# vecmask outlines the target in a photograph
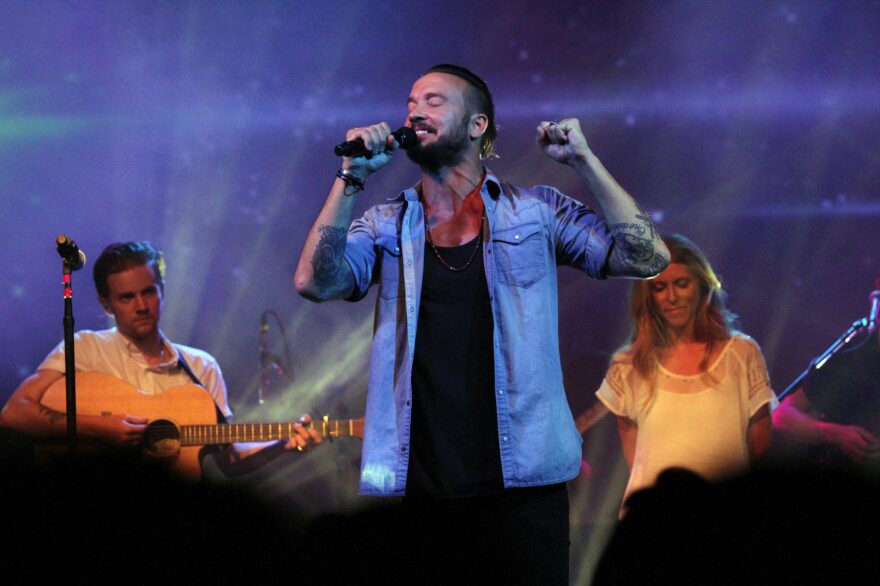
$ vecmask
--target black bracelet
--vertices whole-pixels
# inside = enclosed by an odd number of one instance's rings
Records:
[[[355,187],[358,191],[365,189],[365,180],[359,178],[352,173],[348,170],[340,168],[335,175],[346,183],[346,185]]]

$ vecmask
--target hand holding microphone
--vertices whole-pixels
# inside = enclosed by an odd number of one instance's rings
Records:
[[[339,176],[348,183],[362,188],[367,176],[388,164],[394,152],[399,148],[409,149],[418,142],[414,131],[406,126],[392,132],[387,123],[383,122],[371,126],[351,129],[346,134],[346,141],[336,146],[334,150],[336,155],[345,157]]]
[[[381,151],[387,151],[392,145],[387,139],[383,142],[380,134],[377,141],[372,143],[368,146],[367,142],[361,138],[348,139],[334,148],[334,153],[338,156],[371,158],[375,154],[371,147],[381,147],[384,143],[385,147]],[[402,127],[397,130],[389,134],[403,150],[407,150],[416,143],[416,134],[410,127]],[[383,126],[387,129],[387,124],[383,123],[378,126]],[[368,130],[375,127],[369,127],[364,130]],[[354,132],[362,129],[353,129]]]

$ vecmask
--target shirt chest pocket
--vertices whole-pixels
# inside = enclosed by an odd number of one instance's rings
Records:
[[[402,292],[401,272],[402,268],[400,243],[396,237],[385,236],[376,239],[378,281],[379,285],[379,296],[385,299],[396,299]]]
[[[546,257],[546,242],[541,224],[537,223],[529,223],[497,230],[493,234],[493,242],[497,274],[500,281],[505,284],[524,288],[528,288],[542,279],[545,275],[547,270]]]

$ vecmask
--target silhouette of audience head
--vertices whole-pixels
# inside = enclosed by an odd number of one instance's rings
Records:
[[[878,545],[878,499],[880,483],[853,470],[811,467],[795,468],[764,468],[712,485],[692,473],[678,468],[662,473],[654,487],[633,494],[628,501],[628,512],[619,524],[598,565],[594,577],[594,585],[621,584],[679,583],[683,584],[860,583],[867,577],[880,575],[880,549]]]

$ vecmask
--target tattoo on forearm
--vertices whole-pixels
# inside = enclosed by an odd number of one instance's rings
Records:
[[[59,421],[66,419],[66,414],[53,410],[41,404],[38,407],[38,411],[49,419],[49,422],[54,425]]]
[[[645,212],[638,203],[639,202],[634,202],[637,209],[639,213],[635,217],[636,219],[641,220],[650,232],[650,236],[649,237],[653,240],[657,235],[656,231],[655,226],[648,213]]]
[[[612,230],[630,230],[634,232],[639,236],[643,236],[648,233],[647,237],[653,240],[657,235],[655,226],[649,215],[636,202],[635,205],[638,213],[633,217],[641,222],[619,223],[612,226]]]
[[[642,237],[650,229],[641,223],[619,223],[611,226],[612,233],[615,234],[628,232],[632,232],[637,236]]]
[[[669,260],[663,255],[659,253],[655,253],[651,259],[645,264],[644,277],[651,277],[659,274],[668,266]]]
[[[654,255],[654,242],[650,239],[641,237],[634,234],[617,231],[616,240],[620,251],[631,261],[635,263],[643,263],[649,261]]]
[[[315,285],[322,294],[339,288],[342,283],[344,272],[342,265],[342,258],[346,242],[347,231],[344,227],[320,225],[318,229],[321,236],[312,259],[312,263]]]
[[[636,207],[639,213],[635,215],[635,222],[618,223],[610,227],[616,246],[612,254],[612,261],[615,271],[620,274],[641,277],[648,277],[656,275],[664,269],[668,263],[668,259],[662,254],[655,251],[654,241],[657,237],[657,231],[648,214],[636,203]]]

